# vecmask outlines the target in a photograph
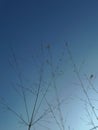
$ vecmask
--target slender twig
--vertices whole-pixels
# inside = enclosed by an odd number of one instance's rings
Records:
[[[31,118],[29,124],[30,126],[30,128],[33,123],[36,109],[37,105],[37,104],[39,97],[41,86],[41,85],[43,78],[43,74],[44,62],[42,62],[40,72],[39,83],[37,92],[35,101],[34,106],[32,111]],[[42,52],[43,54],[43,49]],[[41,49],[42,49],[42,48],[41,47]],[[39,117],[39,119],[40,119],[40,118]]]
[[[60,106],[59,105],[60,103],[58,93],[56,82],[55,77],[54,67],[53,64],[53,60],[51,50],[49,45],[48,50],[50,58],[50,64],[52,73],[53,85],[55,90],[56,98],[58,104],[58,108],[60,119],[61,125],[63,130],[65,130],[64,121],[63,123],[63,118]],[[57,122],[57,124],[58,124],[58,123]]]
[[[21,86],[21,88],[23,96],[24,103],[27,116],[29,122],[29,116],[27,104],[26,97],[23,86],[24,86],[22,81],[22,77],[21,72],[19,68],[19,65],[15,54],[12,47],[10,47],[14,61],[15,61],[16,68],[18,72],[18,76]]]
[[[67,42],[65,45],[67,49],[69,56],[70,59],[74,68],[74,70],[79,81],[81,85],[81,87],[88,101],[90,108],[91,106],[92,111],[96,118],[97,119],[98,119],[97,115],[95,111],[94,106],[93,106],[88,94],[86,90],[84,85],[80,76],[80,74],[74,61],[70,50]]]
[[[86,109],[88,116],[90,120],[92,126],[95,127],[95,124],[93,120],[87,107],[84,109]],[[95,129],[97,130],[97,128]]]
[[[10,106],[8,104],[4,98],[0,98],[0,101],[2,102],[0,102],[5,108],[11,112],[18,118],[26,125],[28,125],[28,124],[16,111]]]

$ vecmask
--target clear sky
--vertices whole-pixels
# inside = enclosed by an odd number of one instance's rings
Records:
[[[16,92],[13,88],[16,88],[19,81],[17,74],[18,71],[21,70],[23,77],[22,76],[24,85],[29,87],[38,80],[39,74],[39,69],[43,61],[49,59],[49,54],[46,47],[49,43],[52,52],[54,68],[58,65],[61,71],[62,69],[64,73],[56,79],[56,81],[60,97],[64,99],[68,98],[68,104],[61,105],[63,116],[67,121],[65,125],[67,130],[68,125],[73,130],[88,130],[93,127],[90,122],[85,108],[84,102],[80,101],[79,98],[86,99],[79,82],[76,76],[65,46],[65,42],[69,42],[69,47],[75,62],[80,71],[81,78],[89,94],[90,98],[97,99],[96,93],[88,86],[90,86],[85,75],[89,76],[93,74],[92,82],[97,90],[98,64],[98,8],[98,0],[27,0],[0,0],[0,96],[5,98],[15,111],[22,113],[25,119],[26,117],[24,107],[22,103],[21,97]],[[1,105],[0,110],[0,130],[25,130],[28,128],[23,125],[19,123],[15,115],[7,111]],[[46,126],[53,130],[58,130],[56,123],[53,123],[53,119],[49,118],[50,124],[43,121],[36,125],[36,130],[46,130]],[[48,83],[51,79],[51,77],[49,65],[45,63],[44,72],[45,70],[44,78]],[[47,97],[50,103],[55,100],[52,84],[47,95]],[[30,93],[26,93],[28,98],[30,102],[28,108],[35,101],[30,99],[31,98]],[[42,107],[39,112],[39,115],[44,109],[48,108],[44,100]],[[13,53],[15,53],[18,64],[17,66],[13,57]],[[95,124],[97,125],[96,120],[92,112],[91,114]],[[92,101],[96,107],[96,113],[98,108],[97,102]],[[41,52],[41,44],[43,44],[44,53]],[[58,61],[60,56],[63,61],[60,64]],[[61,55],[64,51],[64,57]],[[20,91],[20,87],[18,87],[18,91]],[[31,112],[31,108],[30,108],[29,112]],[[45,127],[41,126],[45,124]],[[47,87],[45,84],[43,86]]]

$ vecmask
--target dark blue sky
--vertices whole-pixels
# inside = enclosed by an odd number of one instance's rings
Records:
[[[23,105],[17,104],[17,96],[14,91],[11,90],[11,85],[13,84],[15,85],[18,81],[17,76],[9,64],[9,59],[15,68],[14,58],[12,57],[11,46],[18,60],[20,67],[27,79],[23,84],[27,85],[33,82],[28,83],[32,78],[36,79],[38,73],[37,69],[42,61],[44,55],[44,58],[50,57],[49,56],[46,51],[45,54],[41,55],[40,48],[42,42],[45,48],[49,43],[52,47],[52,53],[54,57],[54,64],[56,64],[58,59],[58,55],[64,51],[64,46],[65,42],[69,42],[71,51],[75,61],[82,70],[83,81],[85,82],[84,74],[90,75],[92,72],[97,78],[98,72],[98,68],[97,70],[98,62],[97,58],[98,54],[98,1],[96,0],[63,0],[27,0],[29,1],[23,0],[1,0],[0,3],[0,95],[8,99],[10,103],[14,104],[16,110],[18,105],[21,106],[20,108],[21,110]],[[73,72],[73,68],[68,58],[68,55],[65,49],[65,62],[60,66],[64,71],[64,76],[60,78],[57,82],[61,86],[60,93],[61,97],[68,97],[72,96],[79,95],[83,96],[83,94],[78,87],[74,88],[73,82],[78,82],[74,76]],[[86,130],[89,128],[84,122],[80,120],[80,116],[86,119],[84,112],[81,107],[81,103],[77,106],[78,101],[72,101],[66,110],[62,107],[64,115],[69,111],[71,111],[68,117],[67,125],[71,125],[71,128],[82,130]],[[14,116],[9,113],[4,114],[0,108],[0,111],[0,125],[0,129],[4,130],[9,128],[10,130],[17,129],[14,125],[16,125],[17,120]],[[49,68],[46,66],[45,70],[46,76]],[[77,112],[77,119],[75,123],[74,117]],[[32,54],[35,58],[35,60],[32,64]],[[24,129],[19,123],[18,129]],[[10,125],[13,118],[13,126]],[[57,129],[54,124],[53,129]],[[81,110],[81,116],[78,110]],[[79,122],[79,126],[77,126],[77,121]],[[98,83],[95,81],[95,86]],[[81,67],[83,61],[85,62]],[[48,73],[48,79],[50,76]],[[39,128],[41,130],[44,128]]]

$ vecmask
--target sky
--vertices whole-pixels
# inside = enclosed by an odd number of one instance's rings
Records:
[[[41,73],[40,68],[42,68],[44,72],[42,80],[42,90],[44,93],[49,83],[54,81],[53,80],[51,68],[51,63],[52,61],[54,71],[56,69],[56,78],[55,80],[60,100],[64,99],[64,104],[63,102],[61,106],[62,115],[66,123],[64,121],[65,129],[67,130],[70,125],[70,130],[88,130],[94,127],[91,124],[87,109],[87,107],[93,120],[95,126],[97,126],[97,121],[94,114],[91,109],[88,103],[83,102],[88,99],[82,89],[79,79],[76,74],[67,49],[69,48],[73,59],[75,64],[76,64],[84,86],[89,96],[92,103],[95,107],[96,114],[98,110],[97,98],[97,94],[92,87],[93,85],[97,91],[98,63],[97,57],[98,53],[98,0],[35,0],[0,0],[0,97],[4,97],[3,103],[7,102],[14,110],[20,114],[27,120],[26,115],[25,109],[23,101],[23,96],[21,99],[21,94],[20,79],[19,75],[21,72],[22,81],[25,88],[25,92],[28,105],[29,113],[30,116],[35,99],[35,96],[26,90],[26,88],[30,89],[32,85],[32,90],[36,92],[36,90],[38,87],[40,75]],[[15,115],[7,110],[0,102],[0,129],[4,130],[8,129],[13,130],[19,129],[20,130],[27,130],[27,126],[21,124]],[[34,126],[31,130],[36,129],[43,130],[48,128],[55,130],[59,130],[59,128],[52,117],[47,115],[44,119]],[[56,106],[55,90],[52,83],[49,88],[46,97],[49,103]],[[38,117],[41,113],[49,107],[43,99],[42,105],[37,115]],[[58,121],[59,119],[58,110],[54,110]],[[66,41],[68,43],[68,48],[65,46]],[[38,103],[39,104],[41,97],[40,93]],[[93,75],[92,79],[89,75]]]

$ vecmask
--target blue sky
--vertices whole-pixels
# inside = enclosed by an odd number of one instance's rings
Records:
[[[13,87],[17,87],[19,80],[17,76],[17,71],[21,70],[23,75],[23,82],[25,86],[30,86],[38,79],[39,75],[39,69],[43,61],[49,59],[49,54],[46,47],[49,44],[51,47],[51,53],[52,51],[54,69],[58,63],[60,70],[63,70],[64,74],[58,77],[56,81],[60,97],[65,99],[68,98],[68,105],[62,105],[61,107],[64,118],[66,117],[67,121],[66,126],[68,126],[72,129],[86,130],[92,128],[92,126],[88,125],[86,121],[90,122],[86,114],[85,107],[84,103],[80,101],[77,97],[85,99],[85,95],[82,90],[78,80],[74,72],[74,69],[71,63],[65,46],[65,42],[68,42],[73,57],[75,62],[80,70],[80,74],[85,87],[88,88],[87,90],[91,98],[97,99],[96,93],[91,90],[85,76],[86,74],[88,77],[93,73],[94,77],[91,82],[92,82],[97,90],[97,84],[98,68],[97,70],[98,62],[97,60],[98,50],[98,0],[85,0],[87,1],[81,0],[47,0],[27,0],[29,1],[23,0],[1,0],[0,3],[0,96],[5,98],[12,106],[16,111],[18,111],[24,115],[24,119],[26,117],[23,104]],[[8,129],[13,130],[19,129],[22,130],[26,130],[27,128],[19,123],[17,118],[12,113],[8,112],[1,106],[0,111],[0,129],[4,130]],[[50,68],[45,62],[44,72],[45,71],[44,77],[48,83],[51,79]],[[50,102],[55,101],[54,91],[51,85],[47,98]],[[41,122],[42,124],[51,128],[51,130],[58,129],[55,123],[52,122],[54,120],[49,118],[53,124],[48,124],[44,122]],[[15,55],[19,65],[18,69],[16,65],[13,56],[14,51]],[[44,101],[42,107],[39,113],[40,113],[47,107]],[[40,130],[47,129],[37,124],[36,128]],[[29,99],[30,103],[28,106],[34,102],[31,99],[31,95],[29,96],[27,95],[28,100]],[[41,52],[41,45],[43,43],[44,53]],[[62,63],[58,62],[59,57],[63,58]],[[96,106],[96,110],[98,107],[97,102],[92,101]],[[92,113],[92,116],[96,125],[96,121]],[[64,51],[64,57],[61,56]],[[13,48],[13,52],[12,51],[11,48]],[[31,112],[31,107],[29,111]]]

